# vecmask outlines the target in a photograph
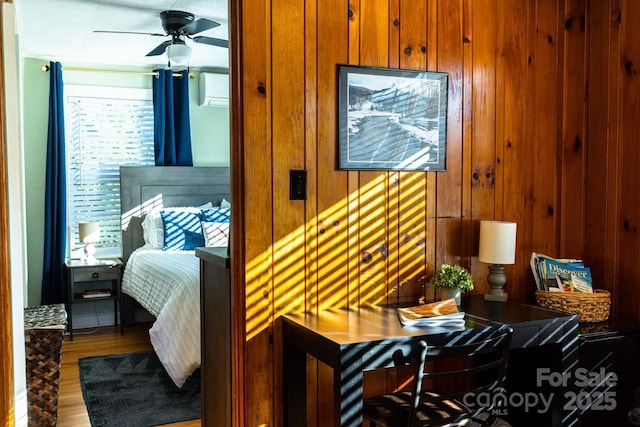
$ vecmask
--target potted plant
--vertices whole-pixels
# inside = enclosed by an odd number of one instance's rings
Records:
[[[430,279],[429,284],[435,288],[440,290],[441,299],[445,299],[454,298],[458,306],[462,302],[460,301],[461,293],[469,291],[474,289],[473,279],[468,270],[461,266],[457,265],[442,264],[433,277]]]

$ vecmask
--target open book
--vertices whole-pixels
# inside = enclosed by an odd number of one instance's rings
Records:
[[[397,311],[400,322],[404,326],[459,327],[464,327],[465,323],[464,316],[465,312],[459,312],[454,299],[448,299],[442,301],[406,308],[398,308]]]

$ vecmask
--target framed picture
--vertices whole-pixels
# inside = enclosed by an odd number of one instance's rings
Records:
[[[448,79],[447,73],[338,65],[339,99],[339,125],[338,168],[342,170],[391,170],[414,171],[445,171]]]

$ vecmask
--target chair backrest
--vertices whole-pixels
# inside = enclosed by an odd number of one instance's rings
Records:
[[[510,344],[513,331],[510,327],[503,325],[481,329],[471,329],[463,331],[449,344],[442,346],[430,346],[424,341],[420,342],[412,391],[412,404],[408,427],[413,427],[416,422],[416,412],[424,396],[423,392],[427,386],[434,386],[433,382],[438,382],[436,389],[443,383],[438,379],[446,379],[446,385],[456,384],[459,392],[475,398],[481,393],[489,392],[503,386],[506,375]],[[432,361],[438,363],[438,368],[433,370]],[[486,411],[493,408],[481,408]]]

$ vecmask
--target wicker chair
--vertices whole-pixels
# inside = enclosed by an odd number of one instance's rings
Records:
[[[415,363],[415,375],[413,379],[411,390],[392,393],[365,399],[363,413],[365,420],[369,420],[371,426],[396,427],[463,425],[471,420],[480,426],[509,425],[493,415],[493,407],[481,407],[476,404],[476,398],[488,392],[493,403],[493,393],[500,393],[505,378],[510,344],[513,331],[507,325],[479,330],[468,330],[462,333],[458,344],[447,346],[430,346],[421,340],[417,357],[409,363]],[[465,384],[454,392],[444,392],[428,388],[435,382],[439,385]],[[441,370],[429,371],[427,362],[436,361],[446,366]]]

